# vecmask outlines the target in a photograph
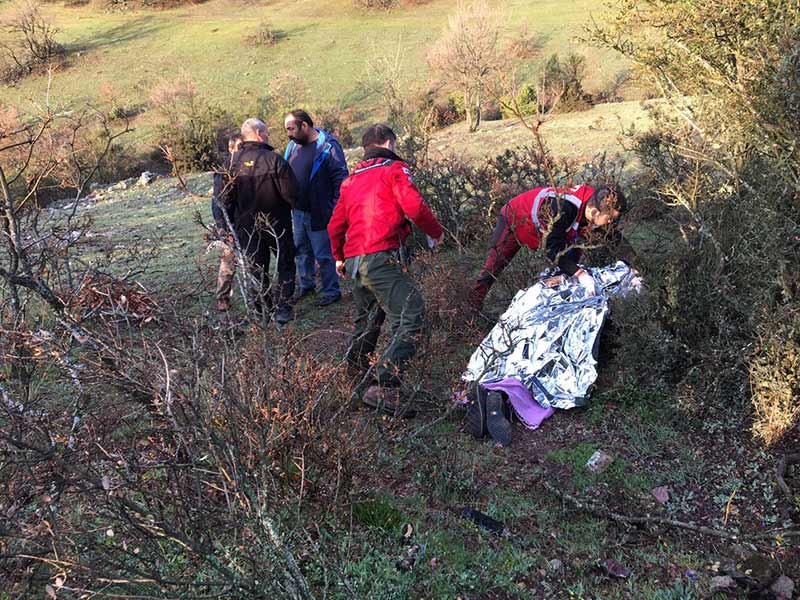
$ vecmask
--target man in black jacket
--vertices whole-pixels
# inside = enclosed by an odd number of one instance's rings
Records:
[[[251,273],[255,281],[253,298],[256,309],[261,311],[265,302],[267,310],[272,308],[272,299],[270,294],[269,269],[270,255],[274,253],[277,259],[278,285],[274,318],[280,325],[294,319],[290,302],[294,293],[295,275],[294,250],[291,211],[296,199],[297,185],[290,166],[267,142],[267,127],[260,119],[250,118],[243,123],[241,131],[243,141],[240,149],[234,157],[231,171],[233,178],[227,198],[227,204],[234,216],[234,230],[240,245],[251,263]]]

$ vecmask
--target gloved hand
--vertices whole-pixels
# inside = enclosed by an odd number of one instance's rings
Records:
[[[584,269],[579,269],[574,275],[577,279],[580,284],[584,287],[587,296],[595,296],[597,293],[596,285],[594,280],[592,276],[587,273]]]

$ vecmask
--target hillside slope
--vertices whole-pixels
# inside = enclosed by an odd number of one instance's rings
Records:
[[[310,0],[280,0],[263,4],[247,3],[234,0],[214,0],[171,10],[106,13],[90,7],[68,8],[46,4],[45,13],[59,29],[58,38],[69,50],[68,62],[53,74],[51,97],[58,101],[99,101],[113,97],[118,105],[145,107],[152,88],[161,81],[184,77],[193,81],[206,99],[239,112],[256,111],[257,99],[265,94],[272,77],[293,73],[303,79],[299,93],[312,106],[336,106],[349,109],[356,120],[383,117],[376,98],[369,95],[359,83],[367,57],[382,50],[393,51],[399,42],[409,86],[447,85],[440,81],[429,81],[425,50],[438,37],[456,3],[449,0],[435,0],[422,6],[360,15],[349,0],[333,0],[321,3]],[[600,18],[604,10],[602,0],[508,0],[507,36],[526,31],[539,35],[544,44],[542,53],[578,51],[587,56],[587,88],[599,88],[621,68],[619,59],[582,43],[579,39],[592,17]],[[14,86],[0,88],[0,103],[25,108],[33,101],[42,101],[47,91],[47,75],[26,78]],[[260,49],[247,44],[246,39],[264,19],[270,21],[281,37],[275,46]],[[143,141],[151,136],[153,116],[146,111],[136,119],[137,137]],[[531,60],[519,70],[523,78],[536,70],[537,60]],[[14,8],[6,4],[0,15],[7,15]]]

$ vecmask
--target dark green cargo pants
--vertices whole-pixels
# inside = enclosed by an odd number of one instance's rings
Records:
[[[423,325],[424,309],[423,298],[408,275],[402,268],[396,253],[390,252],[378,252],[360,257],[347,259],[346,263],[347,273],[353,277],[353,296],[356,309],[355,327],[347,357],[348,363],[355,369],[366,369],[369,365],[368,355],[374,351],[384,320],[388,320],[392,340],[374,370],[374,378],[380,386],[399,386],[403,365],[415,354],[417,342]]]

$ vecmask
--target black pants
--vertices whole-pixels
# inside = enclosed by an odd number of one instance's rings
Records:
[[[265,307],[270,311],[273,306],[273,296],[278,308],[288,307],[294,293],[295,279],[295,253],[291,222],[275,225],[272,230],[248,230],[236,231],[244,253],[248,259],[252,276],[251,283],[248,287],[251,299],[257,309]],[[270,278],[269,267],[272,253],[277,257],[277,285],[273,286]]]

